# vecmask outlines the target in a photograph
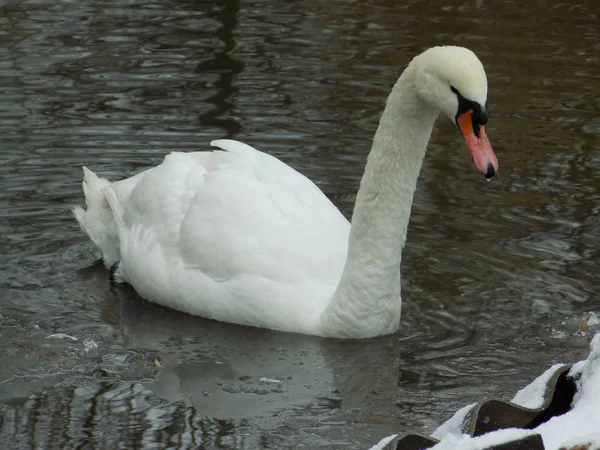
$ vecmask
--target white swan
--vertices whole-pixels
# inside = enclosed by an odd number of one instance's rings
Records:
[[[490,179],[499,166],[485,133],[487,82],[483,66],[473,52],[465,48],[446,46],[432,48],[414,58],[393,87],[380,121],[357,196],[351,225],[311,181],[274,157],[234,140],[218,140],[210,143],[225,151],[170,153],[160,165],[113,184],[84,168],[83,188],[88,210],[77,207],[73,211],[81,226],[101,252],[107,269],[116,265],[115,279],[131,284],[142,297],[168,307],[206,318],[252,326],[333,338],[366,338],[393,333],[399,326],[401,312],[400,263],[417,179],[435,119],[440,112],[457,122],[476,165]]]

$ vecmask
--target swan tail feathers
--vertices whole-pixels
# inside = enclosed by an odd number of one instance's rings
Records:
[[[115,221],[118,229],[124,226],[124,210],[119,200],[116,192],[111,185],[109,185],[103,189],[103,193],[106,200],[112,212],[112,216],[114,221]]]
[[[85,232],[102,254],[105,266],[109,268],[120,259],[119,242],[112,210],[104,192],[111,184],[108,180],[98,177],[94,172],[83,166],[84,178],[82,183],[87,209],[78,206],[73,209],[73,213],[81,228]]]

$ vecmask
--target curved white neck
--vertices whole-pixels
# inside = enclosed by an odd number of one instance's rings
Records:
[[[392,333],[398,329],[401,309],[400,284],[400,267],[402,252],[405,242],[414,192],[426,149],[438,111],[432,108],[419,97],[414,88],[414,73],[409,67],[400,77],[387,100],[360,185],[353,214],[347,259],[341,279],[333,297],[321,318],[321,327],[332,337],[365,338]]]

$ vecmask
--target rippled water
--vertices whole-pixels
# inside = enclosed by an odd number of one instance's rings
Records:
[[[430,431],[458,407],[487,395],[508,396],[554,361],[581,359],[591,332],[574,333],[589,311],[599,311],[600,225],[600,32],[596,1],[466,2],[302,1],[21,1],[0,2],[0,206],[0,368],[1,440],[5,448],[365,448],[390,432]],[[460,44],[472,48],[484,62],[490,84],[488,133],[500,161],[500,174],[487,184],[473,166],[452,123],[439,122],[419,180],[403,263],[403,327],[395,336],[358,342],[332,341],[217,323],[161,309],[140,299],[129,289],[111,289],[97,255],[70,215],[70,208],[83,202],[80,165],[86,164],[107,178],[118,179],[160,162],[166,152],[204,149],[211,138],[236,137],[278,157],[312,178],[349,217],[372,136],[390,87],[413,55],[435,44]]]

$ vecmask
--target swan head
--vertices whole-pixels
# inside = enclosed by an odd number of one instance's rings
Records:
[[[475,164],[485,175],[488,180],[495,174],[498,168],[498,162],[485,131],[485,125],[488,121],[487,104],[487,78],[482,64],[475,54],[470,50],[462,47],[450,46],[432,47],[414,58],[410,65],[416,70],[415,85],[419,96],[432,107],[438,109],[455,123],[461,132]]]

